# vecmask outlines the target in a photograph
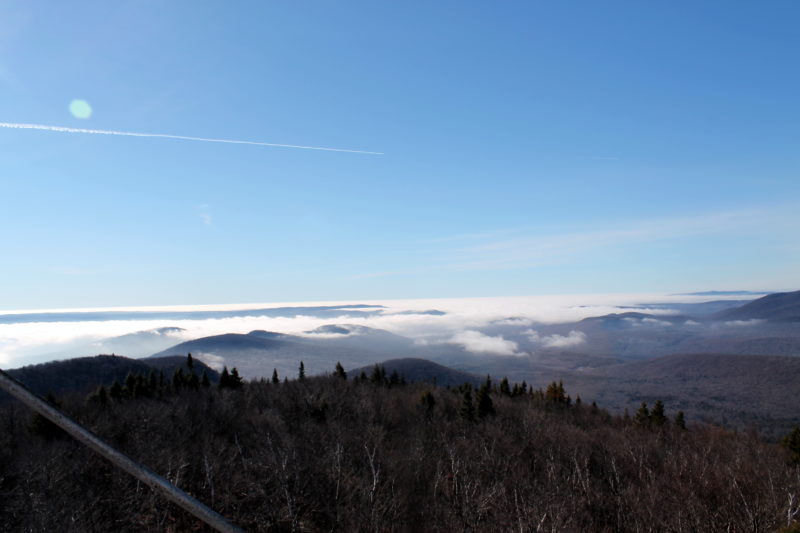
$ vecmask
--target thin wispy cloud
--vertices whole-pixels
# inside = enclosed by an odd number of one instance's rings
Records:
[[[70,133],[103,135],[170,139],[203,142],[250,145],[285,148],[352,153],[375,155],[383,155],[383,153],[370,151],[351,149],[298,145],[242,140],[209,138],[168,134],[131,132],[123,131],[78,128],[37,124],[0,122],[0,127],[9,129],[38,130],[63,133]]]
[[[746,231],[751,228],[775,225],[784,225],[799,218],[796,214],[796,206],[785,206],[766,209],[752,209],[715,213],[705,215],[630,221],[626,223],[599,229],[558,232],[476,241],[472,245],[446,250],[439,257],[440,268],[453,271],[476,270],[500,270],[558,264],[596,251],[669,240]]]
[[[213,220],[208,210],[210,206],[207,204],[202,204],[197,207],[199,216],[201,220],[204,225],[209,227],[213,226]]]
[[[523,228],[448,236],[418,241],[415,256],[420,259],[406,268],[379,270],[354,274],[351,279],[375,278],[436,272],[496,271],[532,268],[565,264],[584,259],[598,253],[619,251],[658,242],[732,235],[745,235],[753,231],[796,226],[800,221],[800,211],[796,205],[784,204],[689,216],[665,218],[636,219],[596,228]]]

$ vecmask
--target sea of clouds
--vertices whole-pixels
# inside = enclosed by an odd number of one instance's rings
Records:
[[[311,330],[329,324],[351,324],[380,329],[411,338],[420,344],[454,343],[469,351],[502,355],[518,355],[517,344],[499,335],[484,334],[480,329],[493,324],[515,325],[530,328],[525,332],[531,341],[546,347],[570,347],[586,341],[581,332],[573,331],[566,335],[539,335],[534,327],[538,324],[570,323],[588,317],[618,312],[639,311],[655,314],[673,314],[667,307],[651,308],[648,303],[688,303],[706,301],[709,296],[652,294],[595,294],[591,295],[554,295],[514,297],[249,304],[91,309],[49,310],[47,321],[35,321],[43,311],[0,311],[0,368],[11,368],[58,359],[109,353],[134,357],[144,357],[184,341],[224,333],[246,333],[257,329],[299,335],[309,335]],[[263,309],[283,307],[308,308],[307,314],[301,309],[293,310],[289,316],[264,316]],[[134,338],[123,341],[118,337],[161,328],[174,328],[147,335],[146,343]],[[313,316],[317,306],[338,306],[334,316]],[[180,318],[153,318],[148,312],[180,311]],[[233,316],[208,318],[208,311],[224,311]],[[87,312],[87,319],[76,318],[76,312]],[[367,308],[349,307],[356,305],[374,306]]]

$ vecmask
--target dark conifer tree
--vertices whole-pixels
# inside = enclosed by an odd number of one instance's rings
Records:
[[[233,389],[237,389],[243,387],[243,380],[240,376],[236,367],[235,367],[230,371],[229,383],[229,387]]]
[[[477,417],[482,418],[495,414],[495,410],[490,395],[489,389],[485,383],[478,390],[476,399],[477,407]]]
[[[500,384],[499,390],[501,395],[511,396],[511,391],[507,377],[503,377]]]
[[[218,384],[219,389],[224,389],[229,387],[230,383],[230,374],[226,366],[224,366],[223,371],[220,375],[220,378]]]
[[[101,385],[93,392],[89,395],[87,399],[87,403],[92,404],[98,405],[102,407],[106,406],[109,402],[109,395],[107,389]]]
[[[370,382],[374,384],[384,384],[385,380],[385,371],[384,367],[377,364],[375,364],[372,373],[370,377]]]
[[[345,380],[347,379],[347,374],[344,368],[338,360],[335,369],[335,373],[334,375],[339,378]]]
[[[280,383],[280,382],[277,371],[274,367],[271,380],[273,384],[277,384]]]
[[[641,426],[645,426],[649,425],[650,421],[650,413],[648,408],[646,402],[643,401],[634,416],[634,421],[637,425]]]
[[[138,398],[139,397],[150,397],[150,391],[148,385],[148,380],[142,374],[137,374],[134,389],[134,396]]]
[[[116,380],[114,380],[111,386],[109,391],[109,395],[112,399],[117,401],[121,400],[124,394],[123,388],[121,384]]]
[[[684,413],[683,411],[678,411],[675,417],[674,423],[677,428],[684,430],[686,429],[686,425]]]
[[[559,381],[557,384],[554,380],[547,388],[544,394],[546,400],[553,403],[562,404],[569,404],[571,400],[568,401],[562,381]]]
[[[205,388],[209,388],[211,384],[206,370],[204,368],[201,380],[201,386]]]
[[[188,353],[187,357],[187,361],[186,364],[188,369],[193,373],[194,367],[193,359],[191,353]]]
[[[125,378],[125,394],[129,397],[134,397],[135,395],[136,376],[130,371]]]
[[[186,384],[186,379],[183,372],[182,368],[177,368],[173,374],[172,383],[173,388],[176,392],[182,390]]]
[[[426,416],[430,417],[432,415],[435,404],[435,399],[433,395],[430,391],[426,391],[421,395],[420,400],[420,405],[424,408]]]
[[[51,440],[66,436],[66,433],[48,419],[38,413],[34,413],[33,417],[31,420],[29,428],[32,433],[46,440]],[[60,408],[61,404],[55,398],[51,392],[48,393],[45,399],[47,403],[56,408]]]
[[[305,378],[305,369],[303,361],[300,361],[298,376],[298,379],[302,382]]]
[[[791,462],[796,465],[800,465],[800,426],[794,426],[792,431],[782,439],[781,444],[788,450]]]
[[[475,407],[473,403],[472,392],[472,386],[468,384],[468,386],[464,388],[462,404],[460,410],[460,416],[464,419],[468,421],[475,421]]]
[[[653,408],[650,413],[650,420],[653,425],[659,427],[665,425],[668,421],[667,417],[666,417],[663,403],[661,400],[657,400],[655,403]]]
[[[198,390],[200,385],[200,380],[194,372],[191,372],[186,380],[187,387],[192,390]]]

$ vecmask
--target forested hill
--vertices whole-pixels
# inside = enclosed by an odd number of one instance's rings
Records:
[[[10,370],[7,373],[41,396],[51,393],[57,396],[75,393],[86,393],[100,386],[110,387],[115,381],[123,384],[128,374],[137,375],[147,378],[153,372],[156,377],[163,375],[164,379],[171,379],[177,370],[194,371],[199,377],[205,372],[211,382],[217,382],[219,376],[217,372],[198,360],[192,360],[193,369],[187,368],[188,356],[172,356],[156,358],[136,359],[114,355],[99,355],[91,357],[83,357],[28,366]],[[0,402],[8,401],[8,396],[0,390]]]
[[[116,396],[60,398],[64,410],[124,452],[158,472],[250,532],[285,531],[609,531],[774,531],[797,519],[799,430],[788,446],[766,443],[752,433],[737,433],[684,421],[658,404],[644,406],[630,418],[611,415],[568,394],[563,385],[554,383],[542,391],[500,382],[451,388],[387,379],[385,371],[356,380],[341,369],[332,375],[284,382],[267,380],[247,383],[224,374],[218,385],[183,386],[180,381],[157,383],[154,388],[125,387]],[[50,429],[17,404],[0,409],[0,531],[61,532],[109,531],[130,532],[203,531],[201,524],[78,444]]]

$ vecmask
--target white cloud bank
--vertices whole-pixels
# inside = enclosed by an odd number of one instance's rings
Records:
[[[601,295],[555,295],[519,297],[409,300],[285,303],[230,305],[176,306],[157,308],[94,309],[95,313],[114,311],[117,318],[120,311],[182,311],[241,310],[241,316],[221,318],[146,319],[11,323],[10,312],[0,312],[5,323],[0,323],[0,365],[9,368],[56,359],[95,355],[114,345],[111,339],[127,334],[166,327],[183,328],[183,331],[172,331],[162,339],[168,344],[157,350],[123,353],[120,349],[116,353],[135,357],[148,355],[184,341],[206,336],[227,333],[247,333],[253,330],[264,330],[299,335],[328,324],[350,324],[381,329],[425,343],[432,344],[452,341],[472,351],[476,350],[503,355],[518,354],[518,346],[512,341],[479,333],[481,328],[498,324],[525,327],[537,324],[551,324],[577,321],[587,317],[635,310],[668,314],[668,310],[652,310],[642,306],[640,302],[700,302],[708,299],[701,296],[650,294],[605,294]],[[350,313],[346,308],[340,309],[341,316],[325,318],[303,315],[287,317],[271,317],[260,315],[256,309],[351,304],[383,305],[371,308],[379,313],[364,316]],[[566,334],[541,337],[537,342],[544,347],[565,347],[576,346],[586,341],[579,331]],[[445,313],[440,315],[413,312],[420,309],[436,309]]]
[[[471,330],[467,330],[455,334],[446,342],[460,345],[466,350],[473,353],[489,353],[497,355],[506,355],[508,356],[519,355],[517,343],[505,339],[501,336],[489,336],[477,331]]]
[[[537,331],[530,329],[524,332],[530,341],[546,348],[565,348],[578,346],[586,343],[586,336],[582,331],[572,330],[566,335],[562,335],[554,334],[541,337]]]

